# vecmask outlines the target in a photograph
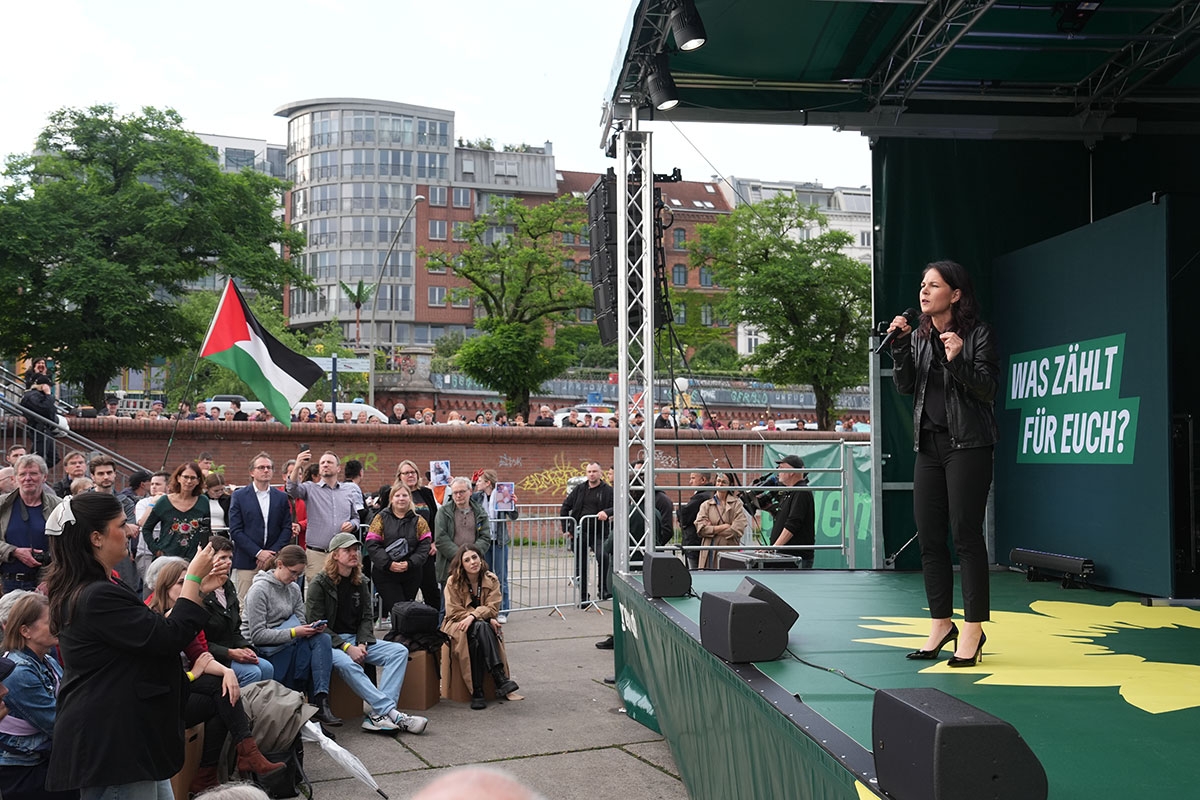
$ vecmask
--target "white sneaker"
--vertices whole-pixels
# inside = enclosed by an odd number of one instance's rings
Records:
[[[409,715],[396,711],[397,717],[395,723],[400,731],[411,733],[415,735],[420,734],[425,730],[428,724],[428,718],[416,715]]]
[[[503,612],[499,614],[497,619],[500,624],[506,624],[508,620],[508,614]]]
[[[377,715],[369,714],[364,717],[361,728],[365,731],[380,732],[397,732],[402,728],[385,715]]]

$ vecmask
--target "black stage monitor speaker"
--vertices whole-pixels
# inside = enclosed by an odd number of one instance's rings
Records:
[[[646,553],[643,565],[643,579],[644,594],[653,598],[688,596],[692,589],[691,575],[683,561],[672,555],[655,553]]]
[[[790,630],[799,617],[798,612],[768,587],[756,579],[745,577],[737,587],[737,592],[768,603],[779,617],[786,633]]]
[[[700,628],[702,647],[732,664],[775,660],[784,652],[788,643],[788,635],[778,615],[768,602],[736,592],[705,592],[701,598]]]
[[[897,800],[1045,800],[1049,789],[1043,766],[1015,729],[1008,723],[943,692],[929,688],[877,690],[873,703],[872,733],[875,767],[880,789]]]

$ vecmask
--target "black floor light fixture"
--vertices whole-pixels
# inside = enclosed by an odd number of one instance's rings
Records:
[[[1095,572],[1095,563],[1090,559],[1081,557],[1049,553],[1021,548],[1015,548],[1010,551],[1009,561],[1014,565],[1025,567],[1026,576],[1029,581],[1046,580],[1054,580],[1061,576],[1063,588],[1069,588],[1076,585],[1087,585],[1089,579]]]

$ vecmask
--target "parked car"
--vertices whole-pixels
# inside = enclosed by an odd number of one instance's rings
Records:
[[[784,420],[775,420],[775,430],[780,431],[793,431],[801,428],[801,424],[799,420],[795,419],[786,419]],[[805,423],[802,429],[809,430],[817,430],[816,423]],[[767,430],[766,424],[758,424],[751,429],[754,431],[762,431]]]
[[[580,404],[561,409],[554,414],[555,425],[561,427],[562,421],[568,417],[571,410],[577,411],[580,419],[586,414],[591,414],[594,419],[597,415],[601,415],[607,418],[615,417],[618,413],[618,409],[614,406],[610,405],[596,405]]]

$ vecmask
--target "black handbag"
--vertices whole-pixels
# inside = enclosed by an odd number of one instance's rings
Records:
[[[409,635],[431,633],[438,630],[438,611],[422,602],[410,601],[397,601],[390,610],[391,632]]]

